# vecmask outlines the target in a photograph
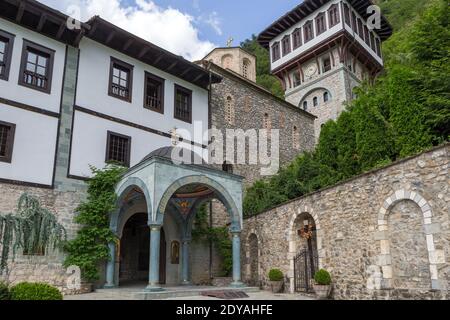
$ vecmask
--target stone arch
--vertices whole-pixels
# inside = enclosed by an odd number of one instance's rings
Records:
[[[324,87],[317,87],[310,90],[305,94],[303,96],[301,100],[300,99],[299,107],[303,108],[304,102],[305,101],[309,100],[308,99],[312,94],[317,92],[320,91],[328,92],[328,102],[332,100],[333,96],[330,90]],[[317,97],[321,97],[322,100],[323,98],[323,93],[319,93],[321,94],[316,96]],[[311,106],[312,104],[312,99],[311,101]],[[309,106],[309,103],[308,104]],[[320,106],[320,103],[319,104]]]
[[[255,286],[255,285],[259,287],[261,283],[261,260],[260,262],[261,256],[261,238],[259,234],[255,229],[251,229],[248,234],[246,241],[246,251],[245,249],[247,263],[246,267],[247,279],[250,283],[250,285]],[[252,243],[256,238],[256,251],[251,250],[254,249],[252,245]],[[256,254],[256,262],[254,259]],[[256,271],[256,275],[252,274]]]
[[[299,207],[296,213],[294,213],[289,221],[287,231],[287,240],[289,245],[288,256],[289,266],[288,277],[290,285],[290,292],[294,294],[294,260],[297,253],[297,250],[295,241],[295,237],[297,237],[297,234],[294,228],[297,218],[301,215],[306,214],[310,215],[314,221],[316,229],[316,238],[319,261],[319,269],[323,267],[324,249],[323,251],[322,242],[323,236],[321,228],[319,216],[314,212],[313,208],[306,205]]]
[[[136,177],[129,177],[116,187],[116,194],[118,194],[117,205],[117,210],[111,214],[110,219],[110,228],[117,236],[120,232],[119,228],[123,219],[123,214],[133,205],[125,202],[125,200],[130,191],[137,187],[144,194],[144,198],[146,202],[146,208],[148,215],[148,221],[151,222],[152,210],[152,206],[150,194],[146,185],[143,180]]]
[[[249,79],[251,76],[251,61],[247,58],[243,58],[242,63],[242,73],[245,78]]]
[[[431,206],[422,195],[416,192],[402,189],[397,191],[387,198],[380,209],[378,215],[378,232],[376,238],[379,243],[380,253],[378,257],[377,265],[381,270],[380,274],[381,278],[377,283],[376,288],[380,288],[387,289],[392,288],[392,282],[393,274],[392,265],[391,246],[388,234],[388,216],[394,206],[402,201],[412,201],[420,208],[423,218],[423,224],[425,233],[429,264],[431,279],[432,289],[440,289],[438,270],[438,265],[445,263],[445,255],[443,250],[436,250],[434,239],[434,234],[438,233],[440,227],[439,223],[432,224],[433,215]]]
[[[166,190],[160,199],[157,209],[157,223],[162,224],[164,213],[168,203],[173,194],[180,188],[187,185],[196,184],[202,184],[214,190],[216,196],[226,207],[232,221],[232,232],[240,232],[242,229],[242,219],[241,212],[238,208],[232,197],[224,187],[219,183],[203,175],[195,175],[191,176],[187,176],[179,179],[172,183]]]

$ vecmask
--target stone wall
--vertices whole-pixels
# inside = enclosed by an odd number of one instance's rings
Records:
[[[291,82],[291,87],[287,87],[285,100],[300,108],[304,108],[303,102],[307,102],[307,111],[318,117],[315,123],[315,137],[317,142],[320,136],[321,126],[329,120],[335,120],[345,110],[345,103],[351,101],[353,97],[352,91],[354,87],[359,86],[368,73],[367,69],[355,57],[348,53],[349,57],[346,63],[339,61],[339,46],[334,48],[323,54],[318,59],[314,58],[307,61],[302,64],[302,71],[305,75],[303,83],[295,88]],[[321,64],[322,59],[329,56],[332,60],[331,69],[324,73]],[[312,75],[307,75],[307,68],[312,65],[316,66],[316,72]],[[329,101],[324,101],[323,94],[327,90],[329,94]],[[318,99],[318,104],[314,106],[313,101],[314,97]]]
[[[85,193],[81,192],[60,192],[55,190],[6,184],[0,184],[0,192],[1,196],[0,207],[0,214],[13,213],[17,212],[17,204],[18,200],[23,193],[27,193],[38,198],[42,206],[55,214],[59,222],[66,228],[68,239],[74,238],[78,229],[77,225],[73,223],[76,208],[85,197]],[[20,251],[15,260],[8,263],[8,271],[3,274],[0,278],[12,284],[24,281],[39,282],[45,282],[55,286],[65,293],[67,293],[67,278],[66,269],[61,266],[64,260],[64,254],[58,251],[46,252],[45,256],[23,256]]]
[[[211,126],[219,129],[224,133],[226,129],[259,130],[265,128],[264,124],[265,114],[267,114],[272,129],[280,129],[280,148],[279,152],[280,158],[280,166],[288,165],[298,154],[314,149],[314,116],[274,96],[264,89],[238,75],[213,65],[213,71],[224,77],[221,83],[213,85],[211,101]],[[232,172],[245,177],[245,184],[249,185],[261,178],[261,167],[268,167],[264,165],[235,164]],[[225,104],[227,97],[232,97],[234,119],[231,123],[227,121]],[[294,142],[294,125],[297,129],[298,144]],[[248,143],[246,149],[248,153]]]
[[[316,225],[317,246],[320,267],[331,272],[334,287],[333,294],[335,299],[447,299],[450,285],[450,220],[449,211],[450,205],[449,144],[401,161],[387,167],[364,174],[353,179],[295,200],[244,221],[243,244],[243,279],[252,280],[251,252],[259,251],[258,264],[260,278],[263,284],[267,284],[267,276],[270,268],[280,268],[286,275],[285,287],[287,291],[294,291],[294,273],[293,258],[299,251],[298,223],[306,213],[313,218]],[[257,239],[257,249],[253,248],[255,242],[253,234]]]

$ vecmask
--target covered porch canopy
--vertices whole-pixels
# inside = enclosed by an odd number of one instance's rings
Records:
[[[242,200],[243,194],[243,178],[214,168],[204,163],[200,164],[180,163],[172,160],[172,154],[188,152],[192,160],[198,156],[193,152],[177,147],[165,147],[152,152],[138,164],[127,171],[116,187],[118,198],[117,211],[111,214],[110,227],[116,236],[121,239],[124,227],[130,217],[129,209],[133,204],[133,200],[138,196],[144,199],[148,218],[148,224],[150,232],[149,279],[147,290],[152,291],[158,291],[163,290],[160,283],[160,238],[165,216],[170,210],[178,227],[181,244],[181,274],[182,284],[191,284],[189,249],[192,238],[192,228],[196,213],[199,207],[206,202],[215,199],[220,200],[226,208],[231,222],[230,231],[232,235],[233,265],[233,286],[241,286],[240,238],[243,222]],[[111,259],[107,265],[105,287],[117,287],[119,281],[117,244],[111,242],[109,246]]]

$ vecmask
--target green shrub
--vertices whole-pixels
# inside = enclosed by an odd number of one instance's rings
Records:
[[[272,281],[282,281],[284,276],[283,275],[282,271],[278,269],[271,269],[269,273],[269,280]]]
[[[0,283],[0,301],[5,300],[10,300],[10,294],[8,286],[5,283],[1,282]]]
[[[63,297],[60,291],[56,288],[50,285],[43,283],[32,283],[24,282],[18,284],[11,288],[11,300],[62,300]]]
[[[328,271],[322,269],[318,271],[317,271],[314,276],[315,282],[319,285],[330,285],[331,283],[331,277]]]

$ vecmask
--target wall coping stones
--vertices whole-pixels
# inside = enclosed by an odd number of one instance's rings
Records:
[[[339,187],[346,184],[359,179],[363,177],[369,176],[384,170],[406,162],[419,158],[424,155],[432,152],[441,151],[440,154],[441,155],[445,154],[450,147],[450,142],[447,142],[439,146],[434,147],[415,155],[398,160],[390,164],[383,167],[377,168],[372,170],[342,181],[336,184],[296,198],[290,200],[268,209],[264,211],[254,215],[244,218],[244,220],[281,208],[293,203],[310,197],[314,195],[326,192],[330,192],[331,190]],[[413,200],[417,194],[415,191],[410,191],[410,196],[409,198],[413,197]]]

